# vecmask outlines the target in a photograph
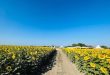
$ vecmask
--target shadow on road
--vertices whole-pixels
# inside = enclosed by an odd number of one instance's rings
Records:
[[[52,69],[52,68],[55,64],[57,51],[55,50],[52,51],[52,52],[47,55],[44,55],[43,58],[42,56],[38,62],[35,63],[37,63],[36,68],[34,64],[34,66],[28,66],[24,71],[26,72],[20,72],[20,75],[41,75]],[[31,64],[32,64],[32,63],[31,62]],[[18,73],[18,75],[19,75],[19,74]]]

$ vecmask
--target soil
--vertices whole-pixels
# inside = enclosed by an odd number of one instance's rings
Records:
[[[76,65],[71,62],[68,58],[64,52],[63,53],[61,49],[57,49],[56,63],[56,65],[54,65],[54,67],[49,71],[44,74],[45,75],[85,75],[82,73],[80,73],[76,67]]]

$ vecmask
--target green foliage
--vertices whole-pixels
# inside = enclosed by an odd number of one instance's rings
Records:
[[[101,48],[108,49],[108,47],[103,45],[102,44]]]
[[[96,49],[79,49],[65,48],[64,50],[67,55],[73,63],[75,63],[79,71],[84,73],[86,75],[110,75],[110,53],[109,49],[104,49],[100,50]]]
[[[86,47],[88,46],[82,43],[78,43],[76,44],[72,44],[73,47],[78,46],[82,47]]]
[[[28,46],[27,46],[0,46],[0,75],[27,75],[27,73],[31,73],[35,71],[37,71],[37,69],[38,69],[41,62],[44,58],[47,59],[49,54],[54,50],[53,48],[45,47]]]

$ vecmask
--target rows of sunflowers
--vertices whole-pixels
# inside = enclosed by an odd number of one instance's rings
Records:
[[[26,73],[32,72],[33,71],[37,69],[38,69],[38,65],[40,64],[40,60],[41,62],[43,58],[44,61],[44,57],[46,60],[46,56],[47,56],[55,49],[48,47],[44,47],[28,46],[0,46],[0,75],[27,75]]]
[[[71,60],[74,64],[75,63],[78,68],[78,70],[79,70],[85,74],[86,75],[110,75],[110,50],[108,49],[77,49],[69,48],[65,48],[64,51]]]

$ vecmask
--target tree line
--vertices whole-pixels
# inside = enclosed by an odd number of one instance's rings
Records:
[[[83,43],[75,43],[69,46],[65,46],[68,47],[77,47],[75,46],[84,47],[88,47],[95,48],[91,45],[87,45]],[[110,49],[110,47],[109,47],[105,45],[101,45],[100,47],[106,49]]]

